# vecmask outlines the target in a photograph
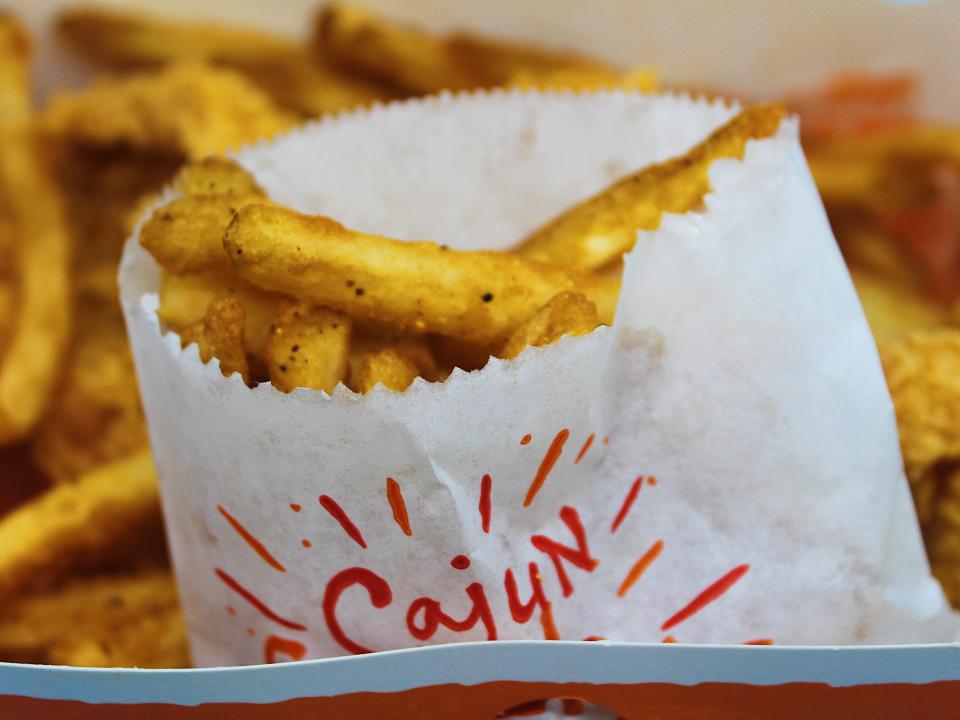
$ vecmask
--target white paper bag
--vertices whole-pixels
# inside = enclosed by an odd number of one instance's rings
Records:
[[[875,348],[797,141],[797,125],[790,119],[774,138],[749,143],[744,161],[720,160],[710,169],[712,191],[700,212],[665,217],[659,231],[642,233],[627,259],[616,325],[468,373],[457,371],[443,384],[416,383],[402,395],[379,388],[363,398],[340,386],[332,398],[305,388],[286,395],[265,384],[251,390],[161,329],[156,316],[158,270],[132,237],[121,270],[123,299],[162,487],[171,545],[197,664],[221,665],[324,656],[452,641],[557,637],[659,642],[817,644],[927,642],[954,639],[957,626],[928,568],[901,465],[894,416]],[[732,116],[736,109],[680,97],[494,94],[425,99],[323,121],[237,155],[275,200],[303,211],[327,214],[358,230],[470,248],[508,248],[539,224],[625,173],[682,152]]]

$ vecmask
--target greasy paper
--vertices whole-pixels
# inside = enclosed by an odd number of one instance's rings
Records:
[[[957,626],[927,565],[901,464],[893,410],[870,334],[799,147],[792,119],[772,139],[750,142],[744,160],[721,160],[710,169],[712,192],[696,212],[665,217],[660,230],[642,233],[628,257],[615,325],[467,373],[457,371],[443,385],[418,381],[403,395],[380,389],[361,397],[340,386],[331,397],[304,388],[285,395],[266,384],[248,389],[237,374],[226,379],[156,320],[158,268],[131,237],[121,269],[122,294],[158,468],[173,556],[196,661],[200,665],[242,664],[468,640],[564,638],[661,642],[819,644],[952,641]],[[325,120],[237,155],[275,200],[307,212],[327,214],[358,230],[467,248],[506,248],[567,206],[638,167],[681,153],[735,113],[735,107],[680,97],[493,94],[425,99]]]

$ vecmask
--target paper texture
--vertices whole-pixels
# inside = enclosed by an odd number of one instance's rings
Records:
[[[228,665],[468,640],[545,638],[730,643],[771,640],[779,645],[952,641],[957,627],[927,566],[900,460],[893,411],[873,342],[798,145],[796,124],[788,120],[774,139],[750,142],[744,161],[720,160],[710,171],[712,190],[700,212],[665,217],[660,230],[641,234],[627,261],[616,325],[468,373],[457,372],[443,385],[418,381],[403,395],[380,390],[362,398],[341,387],[332,397],[302,388],[286,396],[266,384],[251,390],[161,329],[155,316],[158,271],[132,237],[121,268],[122,294],[161,481],[171,545],[197,664]],[[684,151],[736,112],[734,108],[676,97],[503,94],[421,100],[321,122],[237,156],[277,202],[329,215],[358,230],[443,242],[458,248],[506,248],[564,208],[627,172]]]

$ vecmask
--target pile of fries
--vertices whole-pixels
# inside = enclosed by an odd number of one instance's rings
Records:
[[[141,241],[163,269],[160,319],[206,360],[249,383],[270,382],[283,392],[304,387],[331,393],[341,383],[357,393],[403,391],[415,381],[442,382],[456,368],[478,370],[493,356],[505,359],[613,321],[622,255],[632,247],[637,229],[656,229],[663,213],[696,209],[709,189],[707,169],[718,158],[741,157],[747,140],[773,135],[784,112],[780,105],[753,105],[681,158],[640,170],[571,208],[504,253],[455,251],[443,245],[401,242],[348,229],[334,219],[305,216],[271,202],[254,178],[222,155],[230,149],[286,131],[305,119],[369,104],[449,90],[490,88],[657,91],[658,79],[648,70],[615,67],[562,49],[533,47],[462,33],[439,36],[336,4],[321,9],[305,43],[249,30],[86,7],[69,8],[57,19],[57,40],[104,72],[88,89],[59,94],[38,110],[30,101],[30,40],[15,17],[0,13],[0,486],[5,514],[0,523],[0,660],[95,666],[188,667],[185,633],[166,554],[156,484],[135,377],[117,298],[116,273],[122,244],[142,219]],[[960,130],[922,125],[909,113],[911,78],[847,76],[816,93],[787,100],[803,119],[805,149],[881,350],[900,425],[904,457],[935,572],[954,603],[960,605],[960,270]],[[173,198],[157,207],[157,193],[169,184]]]

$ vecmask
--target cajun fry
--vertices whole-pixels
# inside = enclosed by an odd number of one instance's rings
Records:
[[[253,138],[270,137],[291,128],[296,118],[279,108],[265,95],[242,76],[232,71],[191,63],[182,63],[127,78],[109,78],[101,80],[83,92],[59,95],[49,104],[42,116],[43,126],[48,133],[92,146],[105,147],[121,146],[147,152],[168,152],[194,159],[236,148]]]
[[[501,358],[510,359],[515,357],[528,347],[548,345],[555,342],[565,335],[582,335],[593,331],[598,326],[596,305],[581,294],[572,292],[563,292],[558,294],[515,330],[507,340],[498,354]]]
[[[77,323],[70,360],[59,389],[33,441],[33,455],[36,462],[54,482],[69,482],[104,463],[127,456],[145,446],[147,441],[146,424],[140,404],[135,372],[120,311],[114,298],[108,303],[83,299],[77,308]]]
[[[408,333],[392,325],[368,321],[354,323],[349,355],[348,386],[356,390],[356,383],[361,363],[367,355],[389,348],[395,351],[415,366],[418,375],[431,382],[443,381],[448,376],[450,371],[441,367],[426,337]]]
[[[351,320],[343,314],[326,308],[295,304],[284,309],[274,322],[264,352],[267,367],[274,386],[287,393],[297,387],[306,387],[330,393],[347,374],[349,345],[351,337]]]
[[[19,598],[0,611],[0,659],[7,661],[45,663],[91,667],[189,667],[187,640],[174,582],[169,572],[155,570],[141,575],[87,579],[73,582],[64,588],[44,594]]]
[[[569,68],[538,73],[527,71],[522,71],[514,75],[508,83],[508,87],[524,90],[567,90],[581,92],[615,89],[645,93],[654,93],[658,91],[659,85],[656,74],[652,70],[645,68],[638,68],[624,72],[601,68]]]
[[[225,229],[238,210],[248,203],[264,201],[263,195],[252,194],[185,195],[155,210],[140,232],[140,242],[166,270],[176,274],[191,274],[229,267],[222,240]]]
[[[717,159],[742,157],[748,140],[768,137],[775,133],[785,112],[783,105],[767,104],[747,108],[681,157],[643,169],[616,182],[598,194],[574,206],[530,235],[515,250],[525,257],[587,270],[597,269],[619,258],[633,247],[637,230],[656,230],[663,212],[678,213],[686,212],[697,206],[709,191],[708,172],[710,165]]]
[[[379,384],[394,392],[403,392],[416,378],[418,374],[418,368],[412,361],[393,348],[387,347],[375,352],[368,353],[361,358],[356,375],[352,382],[357,392],[366,394]]]
[[[144,451],[83,475],[76,483],[60,485],[26,504],[0,520],[0,597],[10,598],[27,589],[47,587],[78,567],[95,567],[125,551],[128,544],[146,529],[158,531],[160,519],[155,474],[149,451]]]
[[[428,347],[442,370],[442,377],[449,373],[454,368],[459,368],[465,371],[471,371],[481,369],[486,365],[490,357],[496,355],[497,346],[492,345],[469,342],[456,338],[433,334],[427,337]]]
[[[16,285],[15,295],[9,291],[4,292],[3,306],[18,308],[0,323],[5,326],[0,361],[0,444],[13,442],[27,435],[38,422],[52,395],[69,338],[71,314],[69,299],[69,244],[60,195],[52,180],[48,160],[43,154],[31,123],[28,74],[29,43],[23,30],[8,16],[0,15],[0,132],[0,259],[10,263],[12,272],[0,272]]]
[[[334,308],[359,318],[378,318],[418,332],[435,332],[478,342],[501,342],[537,308],[563,289],[581,292],[597,304],[601,322],[611,323],[619,290],[619,279],[577,272],[503,253],[480,251],[453,251],[428,242],[403,242],[352,231],[328,218],[307,216],[279,206],[254,204],[243,207],[227,229],[223,242],[237,274],[260,287],[293,295],[299,299]]]
[[[235,297],[242,303],[246,319],[243,335],[247,355],[261,358],[270,335],[270,326],[281,305],[286,301],[282,296],[265,292],[241,280],[231,273],[215,271],[190,275],[176,275],[163,271],[158,315],[162,321],[175,330],[179,331],[201,320],[209,304],[220,297]]]
[[[436,36],[410,26],[377,18],[353,6],[329,5],[319,13],[315,27],[314,41],[320,55],[334,66],[372,78],[411,93],[431,93],[446,89],[456,90],[503,85],[520,72],[538,74],[560,70],[611,70],[606,65],[569,52],[551,50],[461,33],[444,36]]]
[[[218,195],[222,194],[255,195],[266,197],[265,193],[250,173],[233,160],[220,156],[211,156],[185,165],[177,174],[173,182],[174,187],[185,195]]]
[[[65,10],[58,20],[57,34],[73,49],[101,64],[118,69],[147,68],[184,61],[205,62],[240,72],[283,107],[307,115],[314,116],[389,98],[393,95],[377,84],[339,73],[318,63],[308,50],[285,38],[255,30],[225,27],[221,25],[184,22],[96,7],[79,7]]]
[[[203,319],[186,328],[180,332],[182,346],[186,347],[193,343],[197,344],[201,360],[205,363],[216,357],[219,361],[221,372],[226,376],[239,372],[246,383],[250,381],[250,371],[245,351],[243,335],[246,319],[244,307],[241,301],[233,296],[214,300],[209,304]]]

